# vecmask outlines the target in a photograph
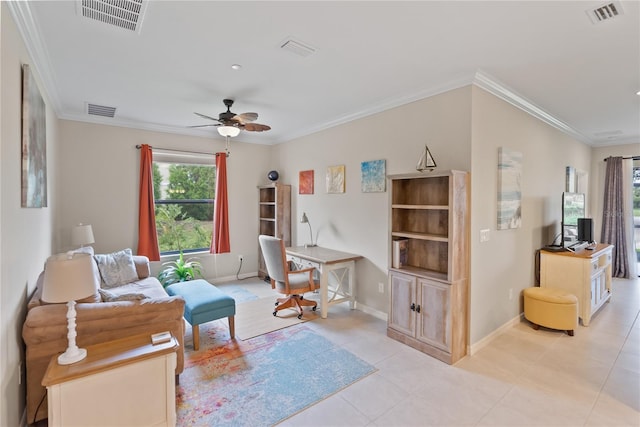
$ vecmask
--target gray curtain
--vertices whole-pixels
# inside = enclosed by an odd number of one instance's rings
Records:
[[[603,210],[603,219],[601,237],[601,242],[614,245],[612,265],[612,277],[619,277],[628,278],[629,273],[627,240],[625,236],[625,219],[623,191],[623,180],[625,179],[623,171],[623,157],[608,157],[606,163],[606,167]]]

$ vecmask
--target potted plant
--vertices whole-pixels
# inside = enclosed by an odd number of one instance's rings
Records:
[[[175,260],[162,263],[162,269],[158,276],[159,281],[165,287],[173,283],[180,282],[189,281],[202,276],[202,265],[197,259],[193,258],[185,259],[182,250],[182,240],[185,234],[185,227],[192,225],[192,219],[185,216],[178,207],[172,206],[163,206],[157,213],[157,222],[161,228],[169,237],[173,241],[178,245],[179,257]]]
[[[202,276],[201,270],[202,266],[200,262],[193,258],[185,259],[181,250],[178,259],[173,261],[169,261],[162,264],[163,268],[158,277],[158,278],[164,287],[177,282],[189,281]]]

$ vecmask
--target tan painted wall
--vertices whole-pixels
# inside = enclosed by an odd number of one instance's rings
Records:
[[[0,426],[16,426],[20,424],[25,405],[25,390],[24,381],[19,385],[19,366],[24,357],[21,330],[25,315],[27,298],[33,290],[38,276],[46,259],[52,253],[52,238],[57,189],[53,178],[56,174],[57,152],[57,119],[48,105],[46,113],[48,192],[49,208],[21,208],[21,64],[30,64],[45,103],[49,104],[47,96],[5,2],[1,2],[0,51],[0,233],[0,385],[2,397],[0,405]]]
[[[471,278],[471,309],[470,343],[474,344],[522,312],[521,291],[535,283],[534,255],[537,249],[551,242],[560,231],[561,215],[561,195],[565,188],[565,168],[569,166],[589,171],[591,159],[591,149],[521,110],[474,86],[472,106],[472,177]],[[497,163],[499,146],[522,152],[523,156],[522,173],[522,228],[507,230],[497,230]],[[481,229],[490,229],[490,238],[488,242],[480,243],[479,238]],[[509,299],[510,289],[514,298]]]
[[[139,150],[134,147],[139,144],[148,144],[153,147],[212,153],[224,150],[224,143],[221,139],[193,137],[62,120],[60,130],[61,134],[59,174],[59,186],[61,190],[58,204],[60,216],[55,228],[55,248],[60,251],[68,250],[71,246],[70,240],[71,228],[78,223],[91,224],[94,232],[96,252],[106,253],[126,248],[137,250],[139,173]],[[231,143],[231,155],[227,160],[231,253],[216,255],[198,255],[203,264],[205,277],[215,282],[217,278],[235,275],[239,267],[238,254],[245,255],[241,273],[257,272],[257,247],[258,213],[257,185],[266,183],[270,150],[268,146],[242,143],[235,139]],[[153,263],[154,274],[160,268],[159,263]]]
[[[366,258],[357,263],[358,286],[357,291],[358,303],[382,313],[388,313],[389,291],[387,281],[388,255],[389,193],[362,193],[360,186],[361,162],[382,159],[386,160],[386,173],[391,174],[413,172],[425,144],[427,144],[439,168],[469,170],[471,165],[470,151],[471,89],[466,87],[412,103],[301,138],[275,146],[273,157],[283,181],[292,184],[292,202],[295,221],[292,241],[302,245],[310,239],[308,225],[298,223],[303,211],[307,213],[318,245],[359,254]],[[326,194],[326,174],[327,166],[346,165],[346,192],[342,194]],[[300,171],[313,169],[315,176],[314,195],[298,195],[298,175]],[[384,293],[378,293],[378,283],[384,283]]]

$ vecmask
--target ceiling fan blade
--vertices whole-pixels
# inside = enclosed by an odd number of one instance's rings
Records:
[[[267,125],[256,123],[248,123],[244,125],[244,130],[249,131],[258,132],[267,131],[271,129],[271,127]]]
[[[209,119],[214,121],[218,121],[219,123],[219,119],[218,118],[214,118],[200,113],[195,112],[193,113],[203,118]]]
[[[246,113],[238,114],[233,117],[234,120],[237,120],[242,123],[246,123],[255,121],[258,117],[258,114],[253,112],[248,112]]]
[[[187,126],[190,128],[194,128],[211,127],[216,127],[221,125],[219,124],[206,124],[208,125],[203,125]]]

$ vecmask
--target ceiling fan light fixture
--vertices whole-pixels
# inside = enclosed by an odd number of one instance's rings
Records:
[[[235,137],[239,135],[240,131],[240,129],[236,127],[232,126],[219,126],[217,129],[219,134],[222,136],[227,137]]]

